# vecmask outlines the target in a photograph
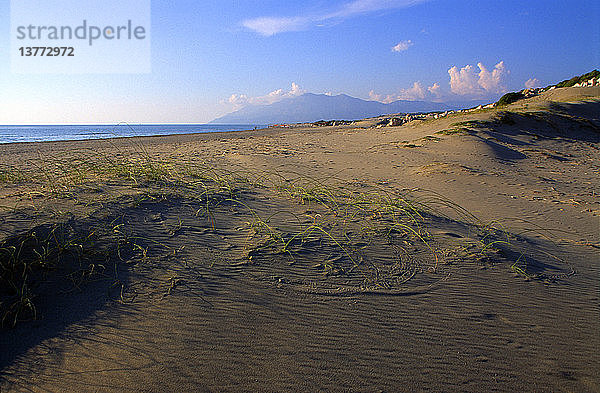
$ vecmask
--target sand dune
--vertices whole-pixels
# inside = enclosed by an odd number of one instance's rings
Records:
[[[416,120],[401,126],[377,128],[377,118],[337,127],[275,129],[219,134],[183,135],[166,137],[0,145],[0,246],[2,262],[31,261],[27,280],[38,318],[31,320],[31,309],[24,306],[15,327],[4,327],[0,336],[0,391],[295,391],[600,392],[599,247],[600,87],[556,89],[506,107],[453,114],[442,119]],[[44,261],[61,264],[47,271],[34,269],[42,249],[47,251]],[[4,311],[16,297],[7,291],[1,293]]]

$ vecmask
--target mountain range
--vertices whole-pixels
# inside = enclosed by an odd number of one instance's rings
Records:
[[[211,124],[267,124],[313,122],[320,120],[354,120],[388,114],[441,111],[465,108],[476,106],[484,102],[477,101],[446,103],[401,100],[386,104],[381,102],[364,100],[343,94],[333,96],[322,94],[305,93],[305,94],[267,105],[250,105],[236,111],[210,121]]]

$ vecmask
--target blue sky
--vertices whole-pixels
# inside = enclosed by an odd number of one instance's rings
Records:
[[[448,101],[475,98],[495,99],[505,91],[520,90],[526,86],[544,86],[600,67],[600,1],[525,1],[372,0],[242,1],[151,1],[152,70],[151,74],[33,75],[12,74],[10,66],[10,1],[0,0],[0,6],[0,77],[0,124],[43,123],[172,123],[205,122],[248,104],[265,104],[306,92],[348,95],[385,102],[401,99]]]

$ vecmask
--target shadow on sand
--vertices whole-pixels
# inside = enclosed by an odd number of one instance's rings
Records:
[[[242,263],[245,234],[240,234],[239,226],[250,216],[238,206],[226,205],[213,209],[212,223],[199,219],[196,213],[202,206],[201,202],[180,197],[167,198],[163,195],[134,205],[121,200],[111,205],[104,204],[104,215],[93,215],[83,220],[72,219],[57,225],[44,225],[6,239],[1,243],[3,248],[15,247],[31,238],[31,233],[36,233],[36,239],[51,239],[50,245],[81,242],[81,253],[65,252],[55,256],[59,262],[53,270],[32,272],[31,279],[36,295],[37,320],[20,323],[14,328],[4,328],[0,335],[0,371],[2,379],[19,380],[22,374],[14,375],[11,367],[33,347],[37,352],[46,348],[56,360],[61,358],[61,348],[78,342],[78,335],[92,335],[84,328],[95,324],[118,323],[120,313],[127,313],[127,307],[120,307],[124,289],[141,281],[132,267],[145,257],[144,250],[150,250],[153,258],[169,255],[162,265],[143,264],[145,270],[172,264],[180,281],[171,280],[167,293],[179,282],[191,285],[189,296],[219,296],[219,283],[210,281],[217,276],[227,281],[239,279],[239,271],[259,280],[293,288],[297,283],[310,282],[323,288],[339,286],[338,282],[353,282],[354,295],[380,292],[361,292],[366,279],[357,272],[375,272],[378,277],[411,277],[425,269],[416,256],[421,252],[421,258],[432,259],[423,245],[416,245],[413,255],[390,255],[392,237],[375,238],[367,251],[362,252],[363,264],[360,269],[343,269],[343,253],[325,237],[305,243],[294,264],[286,256],[266,248],[256,252],[252,263]],[[477,232],[473,225],[429,214],[428,224],[444,231],[454,245]],[[527,257],[526,274],[544,275],[565,272],[564,267],[535,257]],[[531,256],[534,244],[521,241],[527,247],[523,251],[503,245],[504,258],[498,257],[493,263],[513,262],[526,253]],[[244,200],[262,213],[273,211],[272,202],[262,198]],[[489,243],[502,238],[507,234],[489,234],[483,234]],[[204,267],[195,268],[206,255],[214,260]],[[28,365],[19,368],[32,372],[44,364]],[[281,222],[270,222],[273,227],[289,225],[284,216]],[[412,285],[429,284],[425,279],[417,277]],[[187,249],[175,258],[171,250],[182,249],[185,245]],[[49,346],[39,345],[49,339],[60,344]],[[217,255],[221,248],[227,256],[220,262]],[[167,244],[170,251],[166,254],[158,244]],[[30,251],[21,255],[30,259],[35,253]],[[131,227],[133,231],[124,236],[125,227]],[[107,321],[104,315],[109,307],[111,316]],[[337,267],[325,272],[327,263]],[[1,293],[3,303],[9,295]],[[31,251],[39,243],[29,244]],[[191,268],[184,261],[189,256]],[[452,265],[446,265],[445,270],[453,269]],[[357,243],[356,248],[366,248]]]

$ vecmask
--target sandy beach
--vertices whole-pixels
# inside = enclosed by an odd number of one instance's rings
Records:
[[[277,128],[226,133],[0,145],[0,259],[6,271],[1,295],[3,324],[0,339],[0,391],[278,392],[283,391],[406,392],[600,392],[600,182],[600,87],[554,89],[507,106],[453,114],[437,119],[415,120],[396,127],[377,127],[383,116],[338,126]]]

